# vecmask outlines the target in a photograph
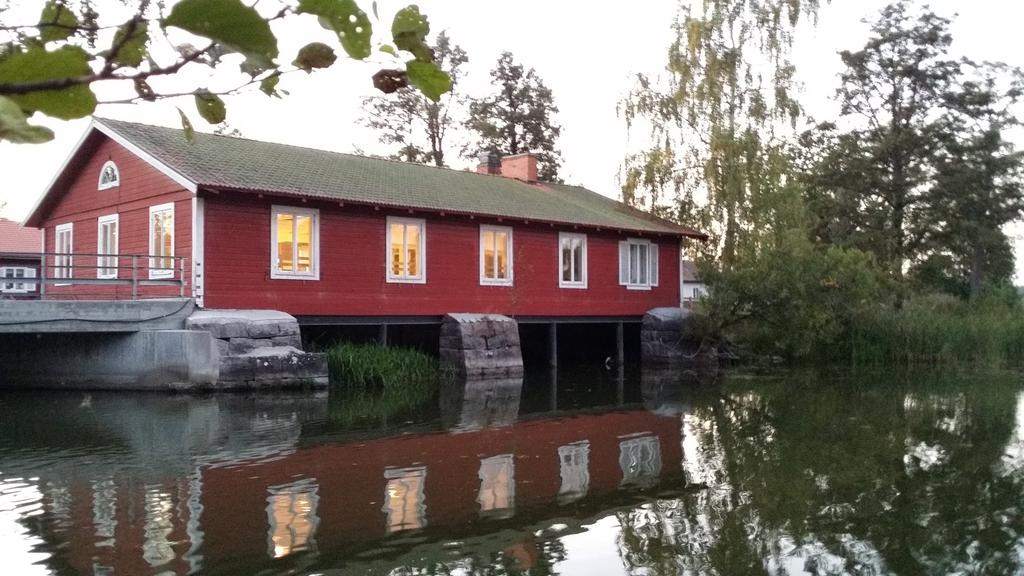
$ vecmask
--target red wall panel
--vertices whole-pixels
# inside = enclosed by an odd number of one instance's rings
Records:
[[[248,195],[227,193],[205,197],[205,306],[212,308],[274,308],[298,315],[441,315],[451,312],[486,312],[518,315],[599,316],[640,315],[654,307],[679,305],[679,243],[675,237],[651,238],[659,244],[660,284],[651,290],[629,290],[618,284],[618,242],[628,235],[562,227],[563,231],[587,233],[588,240],[588,289],[564,289],[558,287],[558,227],[485,219],[392,211],[283,199],[274,200]],[[276,204],[320,209],[320,280],[272,279],[270,274],[271,206]],[[385,266],[386,216],[426,218],[426,284],[386,283]],[[497,224],[514,227],[514,286],[481,286],[479,280],[479,224]]]
[[[73,222],[73,252],[78,253],[97,253],[98,217],[119,213],[119,265],[126,268],[119,271],[119,278],[131,278],[131,260],[127,256],[149,254],[149,207],[172,202],[175,206],[175,256],[187,256],[186,271],[191,265],[192,194],[177,183],[113,141],[105,138],[96,147],[92,154],[72,180],[44,221],[46,253],[55,251],[55,226]],[[48,293],[61,296],[130,297],[130,287],[92,286],[59,286],[47,285]],[[120,186],[98,191],[99,173],[104,163],[113,160],[120,172]],[[96,278],[96,257],[74,257],[73,265],[84,267],[72,270],[75,278]],[[144,296],[177,296],[177,287],[143,287],[139,292]],[[53,276],[53,259],[49,258],[48,275]],[[145,270],[139,270],[140,279],[148,275]],[[139,266],[146,266],[145,258],[139,258]],[[186,286],[186,294],[190,294],[190,288]]]

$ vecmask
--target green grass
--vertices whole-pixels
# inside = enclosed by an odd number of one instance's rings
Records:
[[[909,302],[900,310],[888,309],[862,315],[853,321],[845,346],[853,365],[893,365],[971,363],[1003,366],[1024,364],[1024,314],[1018,306],[973,304],[937,297],[924,297]]]
[[[415,350],[369,344],[338,343],[323,351],[328,355],[329,372],[331,384],[331,400],[330,419],[335,422],[348,425],[360,420],[372,419],[377,420],[386,419],[420,406],[433,397],[437,390],[441,374],[437,360],[426,354]]]

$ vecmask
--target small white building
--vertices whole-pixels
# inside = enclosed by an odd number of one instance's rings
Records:
[[[685,260],[681,262],[682,285],[681,294],[683,307],[689,308],[698,300],[704,296],[707,292],[705,284],[698,277],[696,264],[693,261]]]

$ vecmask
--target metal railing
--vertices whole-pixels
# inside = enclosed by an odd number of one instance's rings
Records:
[[[93,297],[112,294],[110,292],[90,292],[58,290],[49,293],[47,287],[61,288],[71,286],[113,287],[112,293],[116,296],[120,296],[119,286],[130,286],[130,299],[135,300],[148,296],[139,289],[146,287],[178,287],[178,297],[185,297],[188,278],[186,263],[188,257],[139,254],[119,255],[91,253],[60,253],[49,252],[37,254],[40,258],[40,273],[36,279],[23,279],[25,283],[39,283],[39,299]],[[169,294],[164,292],[153,296],[166,298]]]

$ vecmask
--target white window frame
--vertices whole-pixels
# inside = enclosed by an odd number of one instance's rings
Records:
[[[173,202],[149,207],[149,217],[147,227],[149,253],[148,274],[148,279],[173,278],[175,271],[174,261],[176,239],[175,229],[176,225],[175,220],[175,207]],[[164,254],[156,255],[153,236],[154,215],[169,211],[171,215],[171,255]],[[167,269],[156,269],[156,263],[159,258],[171,258],[171,268]]]
[[[427,257],[426,250],[426,221],[422,219],[395,217],[388,216],[386,220],[386,235],[385,260],[386,282],[393,283],[425,284],[427,279],[426,270]],[[393,224],[416,225],[420,227],[418,252],[419,256],[418,268],[420,272],[417,276],[411,276],[407,274],[394,275],[391,270],[391,254],[392,238],[391,233]],[[403,250],[405,245],[403,241]]]
[[[112,160],[108,160],[101,168],[98,179],[98,190],[104,190],[117,187],[120,185],[120,174],[119,169],[116,164]],[[110,182],[103,182],[103,177],[108,167],[114,167],[115,179]]]
[[[318,209],[296,207],[284,205],[272,205],[270,225],[271,232],[270,258],[272,279],[311,280],[320,280],[319,258],[320,254],[319,241],[319,228],[320,218]],[[310,272],[286,271],[279,268],[277,244],[277,217],[282,214],[287,214],[295,217],[293,231],[293,237],[297,236],[297,216],[309,216],[312,220],[312,243],[311,268]],[[293,241],[293,262],[298,263],[298,243]]]
[[[36,283],[33,281],[36,277],[36,271],[33,267],[17,266],[5,266],[0,268],[0,293],[11,294],[26,294],[36,291]],[[22,277],[16,276],[18,270],[22,271]],[[8,271],[12,271],[13,276],[7,276]],[[6,288],[9,283],[11,288]]]
[[[560,232],[558,238],[557,274],[560,288],[579,289],[588,289],[588,253],[587,238],[586,234],[562,232]],[[581,270],[583,278],[579,281],[565,281],[562,275],[563,269],[563,242],[574,239],[581,239],[582,243],[582,258],[583,260]],[[572,270],[571,261],[570,263],[570,270]]]
[[[54,247],[54,278],[61,279],[69,279],[74,277],[73,259],[74,231],[73,223],[70,222],[55,226]],[[68,235],[68,249],[66,253],[61,251],[60,246],[60,236],[66,232]],[[70,283],[59,283],[54,286],[65,286],[70,285]]]
[[[120,231],[119,220],[119,214],[109,214],[111,215],[100,216],[97,220],[97,268],[96,270],[98,279],[117,279],[119,270],[119,235]],[[103,235],[104,225],[112,223],[115,225],[114,229],[113,246],[112,251],[103,252]]]
[[[660,245],[647,239],[629,238],[619,243],[619,284],[630,290],[650,290],[658,285],[660,273],[659,255]],[[643,247],[647,252],[647,267],[646,282],[633,282],[630,278],[633,267],[631,255],[631,246]]]
[[[479,271],[480,285],[495,286],[512,286],[514,283],[514,259],[513,254],[514,244],[512,227],[491,225],[481,225],[479,235],[479,248],[480,252],[479,265]],[[507,260],[507,278],[488,278],[485,274],[486,253],[484,243],[484,234],[489,231],[495,234],[502,232],[507,234],[506,248]],[[497,261],[497,253],[495,253],[495,257],[494,268],[496,274],[498,270]]]

